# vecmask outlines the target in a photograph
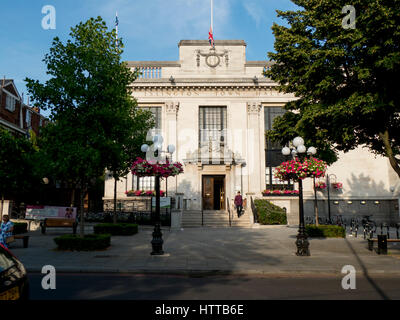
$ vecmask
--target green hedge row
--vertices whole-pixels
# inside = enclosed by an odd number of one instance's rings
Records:
[[[345,235],[346,236],[344,227],[335,225],[318,225],[320,226],[312,225],[306,225],[306,233],[307,233],[309,237],[324,237],[328,238],[331,237],[336,238],[340,237],[345,238]]]
[[[269,201],[264,199],[257,199],[253,201],[256,208],[258,217],[258,223],[265,225],[276,225],[287,224],[287,220],[286,211],[282,208],[273,204]]]
[[[138,225],[136,224],[120,223],[115,224],[111,223],[101,223],[103,224],[98,224],[94,226],[94,233],[97,234],[101,234],[122,235],[133,235],[137,233],[138,231]]]
[[[109,247],[111,243],[111,234],[89,234],[84,236],[83,238],[77,235],[66,234],[68,235],[63,235],[59,237],[54,238],[55,243],[57,244],[59,250],[85,251],[100,250],[105,249]]]

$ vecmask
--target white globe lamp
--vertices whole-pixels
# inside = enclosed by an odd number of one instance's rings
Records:
[[[293,141],[293,145],[296,147],[301,146],[299,145],[304,145],[304,141],[303,138],[299,137],[296,137]]]
[[[282,149],[282,154],[285,156],[291,155],[289,154],[291,153],[290,148],[286,147],[285,147],[283,148]]]

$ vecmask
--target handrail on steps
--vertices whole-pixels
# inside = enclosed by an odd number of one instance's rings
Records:
[[[230,228],[232,226],[231,223],[231,210],[228,196],[227,198],[227,204],[229,219],[229,224]]]

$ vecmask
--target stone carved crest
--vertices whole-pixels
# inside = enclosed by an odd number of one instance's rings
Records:
[[[250,113],[254,114],[258,114],[260,112],[261,108],[261,103],[251,102],[252,103],[247,103],[247,111],[250,115]]]
[[[224,57],[225,59],[226,67],[228,67],[229,63],[229,58],[227,49],[222,52],[217,52],[215,48],[211,48],[207,53],[202,52],[199,50],[197,50],[197,65],[199,68],[200,64],[200,57],[205,57],[205,61],[208,66],[212,68],[215,68],[220,65],[221,61],[221,58]]]
[[[166,112],[169,113],[177,113],[179,110],[179,103],[175,102],[166,102]]]

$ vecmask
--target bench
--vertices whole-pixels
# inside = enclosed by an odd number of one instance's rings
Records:
[[[385,235],[381,238],[380,236],[378,236],[379,238],[366,239],[368,240],[368,248],[371,252],[373,250],[373,246],[374,242],[377,242],[378,244],[378,249],[377,253],[380,254],[387,254],[387,242],[391,242],[392,243],[396,242],[400,242],[400,239],[387,239]]]
[[[12,236],[12,240],[9,242],[8,243],[8,244],[14,242],[15,242],[16,239],[20,239],[23,240],[23,246],[24,248],[28,248],[29,240],[30,235],[29,237],[29,235],[19,234]]]
[[[40,225],[42,234],[45,234],[47,228],[52,227],[50,228],[57,227],[72,227],[73,231],[73,234],[76,234],[77,226],[78,225],[75,219],[54,218],[53,218],[46,218]]]

